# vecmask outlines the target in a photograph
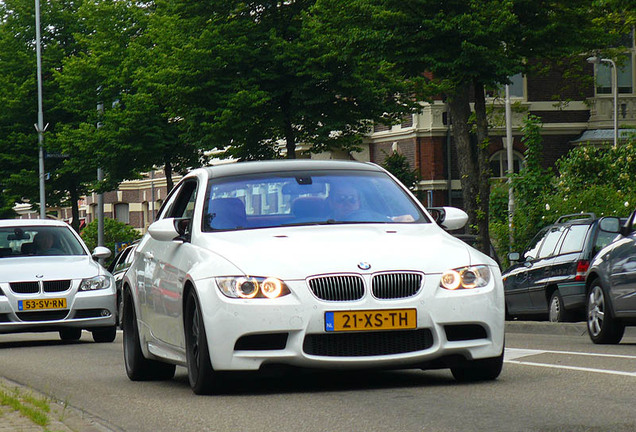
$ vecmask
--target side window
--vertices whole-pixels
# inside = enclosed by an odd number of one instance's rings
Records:
[[[524,261],[537,258],[539,249],[547,233],[547,229],[544,229],[537,234],[532,240],[526,249],[523,255]]]
[[[548,257],[552,255],[559,240],[563,232],[563,227],[552,227],[549,231],[543,243],[539,252],[538,258],[544,258]]]
[[[194,212],[194,208],[196,197],[197,183],[194,181],[188,181],[183,184],[176,194],[174,201],[170,203],[165,215],[165,217],[180,218],[192,218]]]
[[[577,252],[582,251],[584,246],[586,237],[590,227],[590,225],[571,225],[565,234],[565,238],[562,245],[560,252],[562,254]],[[599,230],[599,235],[597,238],[597,242],[602,236]],[[617,234],[611,234],[613,237]]]

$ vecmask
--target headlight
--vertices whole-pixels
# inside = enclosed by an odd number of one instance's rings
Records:
[[[449,290],[477,288],[487,286],[491,278],[491,273],[488,266],[472,266],[458,269],[447,270],[442,275],[440,283],[441,287]]]
[[[111,284],[110,278],[104,275],[100,275],[89,279],[85,279],[81,282],[79,290],[82,291],[88,291],[104,289],[109,288]]]
[[[269,298],[271,299],[284,296],[290,293],[286,285],[279,279],[267,277],[236,276],[238,277],[221,277],[215,278],[217,286],[224,295],[231,298],[242,298],[246,299],[257,298]]]

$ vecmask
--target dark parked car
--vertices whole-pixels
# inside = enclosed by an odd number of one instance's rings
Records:
[[[542,229],[531,241],[520,257],[518,253],[511,253],[509,257],[511,261],[518,261],[502,273],[504,283],[507,317],[526,316],[545,317],[554,322],[570,321],[584,316],[586,301],[585,277],[592,258],[616,237],[616,233],[599,230],[599,225],[605,218],[597,218],[593,213],[562,216],[553,224]]]
[[[121,325],[121,318],[123,310],[122,294],[122,282],[124,274],[131,265],[135,255],[134,252],[138,244],[138,240],[122,249],[115,257],[109,266],[108,271],[114,276],[117,295],[117,321],[118,325]]]
[[[586,278],[587,298],[587,322],[588,334],[593,342],[599,344],[609,344],[621,342],[626,326],[636,325],[636,209],[622,228],[618,219],[609,220],[601,224],[601,230],[617,236],[613,242],[599,252],[592,262]]]

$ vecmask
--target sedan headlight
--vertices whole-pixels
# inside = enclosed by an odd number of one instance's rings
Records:
[[[484,266],[473,266],[456,269],[448,270],[443,273],[441,278],[440,285],[443,288],[450,290],[477,288],[487,286],[491,278],[491,273],[488,266],[482,265]]]
[[[111,283],[111,279],[107,276],[103,275],[99,275],[92,278],[82,280],[79,290],[82,291],[91,291],[95,290],[106,289],[110,287]]]
[[[219,277],[215,278],[217,286],[224,295],[231,298],[240,298],[244,299],[259,298],[269,298],[271,299],[284,296],[290,293],[288,287],[280,280],[276,278],[264,277],[236,276],[238,277]]]

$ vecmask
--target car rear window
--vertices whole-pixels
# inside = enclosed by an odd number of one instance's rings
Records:
[[[539,258],[544,258],[552,255],[557,244],[560,238],[563,231],[563,227],[553,227],[548,234],[539,252]]]
[[[573,225],[569,227],[565,235],[565,237],[561,247],[560,252],[562,254],[578,252],[582,251],[586,237],[588,231],[591,226],[586,224],[584,225]]]

